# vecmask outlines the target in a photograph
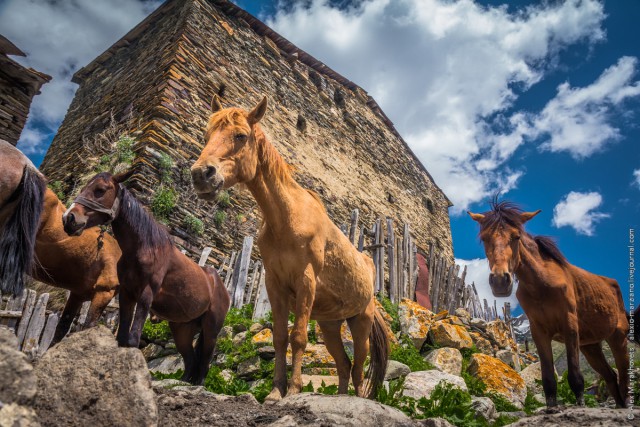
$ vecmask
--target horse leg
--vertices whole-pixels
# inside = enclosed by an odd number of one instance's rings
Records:
[[[617,405],[620,405],[623,401],[620,396],[620,392],[618,388],[617,375],[606,359],[602,350],[601,342],[600,343],[592,344],[581,346],[581,350],[590,365],[605,381],[608,390],[610,394],[615,400]]]
[[[579,363],[579,344],[578,321],[576,313],[569,313],[567,325],[567,329],[565,333],[565,344],[567,353],[568,371],[568,382],[576,398],[576,404],[579,406],[584,406],[584,379],[581,373]]]
[[[305,270],[301,282],[297,287],[296,297],[295,318],[294,325],[290,335],[290,340],[292,351],[292,374],[288,385],[287,396],[299,393],[302,388],[302,359],[304,351],[306,348],[308,338],[307,333],[307,328],[311,313],[315,294],[315,275],[311,266],[308,266]]]
[[[273,323],[273,340],[275,352],[275,367],[273,384],[273,388],[269,395],[266,397],[265,402],[273,402],[281,400],[286,393],[287,379],[287,374],[286,355],[288,340],[288,318],[289,310],[287,304],[287,296],[282,294],[279,284],[267,269],[265,279],[267,292],[272,309]]]
[[[339,379],[339,383],[338,394],[346,394],[348,391],[349,380],[352,366],[349,358],[345,351],[341,336],[341,326],[345,321],[318,321],[318,325],[320,326],[324,339],[325,346],[335,361]]]
[[[547,408],[552,408],[557,407],[557,384],[555,376],[555,370],[553,360],[553,355],[551,343],[551,338],[539,332],[537,328],[531,323],[531,328],[532,337],[536,345],[540,360],[542,380],[546,403]]]
[[[190,321],[192,322],[183,323],[169,322],[169,326],[171,330],[177,349],[183,359],[185,369],[181,380],[195,384],[194,379],[196,364],[196,355],[193,346],[193,339],[197,331],[197,321]]]
[[[613,354],[617,370],[618,370],[618,386],[621,402],[616,401],[617,406],[626,407],[629,403],[630,398],[628,394],[629,390],[629,365],[630,367],[629,353],[627,347],[627,335],[622,329],[616,329],[613,335],[606,340],[610,347]]]
[[[53,346],[65,337],[69,330],[74,319],[79,313],[83,301],[78,295],[71,293],[66,303],[59,322],[56,328],[54,336],[51,345]]]
[[[364,397],[363,383],[364,375],[364,364],[369,352],[369,339],[374,320],[375,306],[373,299],[364,312],[346,320],[348,324],[353,338],[354,352],[353,366],[351,374],[356,394],[356,396]]]
[[[201,330],[197,345],[198,345],[196,375],[195,373],[194,384],[199,385],[203,383],[207,375],[213,355],[217,341],[217,337],[224,324],[225,312],[220,312],[211,307],[209,311],[203,315],[201,322]]]
[[[147,318],[153,299],[153,294],[151,286],[146,286],[141,293],[138,299],[136,306],[135,314],[129,335],[128,342],[128,346],[138,348],[143,326]]]
[[[115,290],[111,290],[109,291],[99,291],[95,292],[91,300],[91,304],[89,309],[87,315],[85,322],[82,328],[85,329],[90,328],[96,326],[97,323],[104,310],[111,300],[115,294]]]

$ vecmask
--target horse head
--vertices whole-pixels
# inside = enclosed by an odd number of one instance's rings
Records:
[[[214,200],[221,189],[229,188],[238,183],[245,183],[252,180],[256,174],[258,162],[258,147],[256,141],[256,126],[266,112],[267,104],[266,96],[250,112],[237,108],[229,108],[223,109],[217,96],[214,95],[211,106],[213,113],[209,120],[205,135],[205,146],[199,158],[191,168],[192,181],[198,197],[207,200]]]
[[[533,212],[524,212],[515,205],[508,202],[493,202],[492,210],[483,214],[468,212],[472,219],[480,224],[480,238],[483,243],[490,268],[489,283],[495,297],[506,297],[511,295],[514,281],[514,273],[520,263],[520,238],[524,231],[523,225],[538,214],[540,210]]]
[[[114,220],[118,213],[120,201],[122,194],[120,187],[120,183],[124,182],[133,174],[132,170],[121,174],[113,175],[107,172],[100,173],[93,177],[74,200],[62,217],[65,232],[71,236],[75,235],[80,236],[84,230],[92,227],[107,224]]]

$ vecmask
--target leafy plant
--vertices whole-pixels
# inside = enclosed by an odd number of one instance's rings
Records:
[[[510,402],[503,396],[497,393],[493,392],[489,392],[484,395],[488,397],[493,401],[496,408],[496,411],[501,412],[514,412],[520,409]]]
[[[214,217],[214,222],[215,224],[218,228],[222,226],[226,220],[227,216],[226,212],[222,211],[223,210],[219,210],[215,212]]]
[[[318,343],[317,342],[316,327],[317,323],[314,319],[309,322],[308,333],[308,342],[314,344]]]
[[[224,208],[228,207],[231,205],[231,201],[229,192],[225,190],[220,192],[217,197],[217,203],[219,207]]]
[[[475,427],[482,427],[488,425],[487,421],[480,417],[476,417],[475,413],[471,407],[471,395],[468,393],[446,382],[441,382],[435,388],[428,399],[424,398],[419,399],[416,406],[417,412],[419,412],[418,418],[427,418],[440,417],[445,419],[456,426]]]
[[[242,379],[234,376],[229,381],[221,375],[221,368],[213,366],[209,371],[205,379],[204,388],[214,393],[232,395],[247,394],[250,388],[248,383]]]
[[[174,163],[171,157],[167,153],[161,152],[158,161],[158,166],[160,174],[160,183],[172,183],[171,176],[171,170]]]
[[[528,415],[532,415],[537,409],[543,406],[545,406],[545,404],[538,401],[531,392],[532,391],[528,390],[527,393],[524,404],[524,410]]]
[[[204,223],[193,215],[189,214],[184,217],[182,224],[189,233],[196,235],[194,236],[199,236],[203,235],[204,231]]]
[[[65,199],[67,197],[66,196],[63,190],[63,184],[61,181],[57,180],[56,181],[50,182],[49,182],[48,186],[56,195],[61,201]]]
[[[143,325],[142,336],[145,340],[150,341],[168,341],[172,336],[171,331],[167,322],[168,321],[163,321],[153,324],[148,318]]]
[[[393,320],[390,326],[391,330],[395,333],[400,332],[400,327],[398,309],[398,304],[394,304],[389,298],[385,297],[378,297],[378,300],[386,312],[390,315]]]
[[[401,336],[399,344],[391,344],[391,350],[389,358],[405,364],[413,371],[431,370],[435,368],[432,365],[425,361],[418,350],[417,350],[409,337]]]
[[[166,221],[176,205],[178,196],[176,190],[162,186],[155,192],[151,205],[151,209],[154,215],[157,219]]]
[[[157,371],[155,371],[151,372],[151,376],[152,376],[154,380],[158,380],[171,379],[181,380],[182,376],[185,372],[181,369],[180,369],[175,372],[171,373],[165,373]]]
[[[484,396],[486,389],[486,385],[481,379],[477,378],[470,374],[463,367],[462,373],[462,377],[467,387],[470,394],[476,396]]]
[[[116,155],[117,163],[122,163],[131,164],[135,158],[135,151],[133,150],[133,146],[135,143],[135,139],[129,136],[125,135],[121,135],[116,144]]]
[[[247,304],[239,308],[234,307],[230,308],[226,316],[224,324],[226,326],[244,325],[247,329],[254,323],[255,323],[252,319],[253,310],[254,308],[253,304]]]

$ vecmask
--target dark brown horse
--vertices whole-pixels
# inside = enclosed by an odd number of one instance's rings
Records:
[[[66,234],[60,219],[66,208],[53,191],[46,189],[45,199],[36,240],[35,250],[36,260],[32,274],[35,279],[50,285],[67,289],[70,293],[54,336],[53,343],[57,343],[67,334],[73,320],[78,315],[83,301],[92,301],[82,328],[93,327],[107,305],[117,292],[119,282],[117,274],[116,264],[121,254],[120,248],[114,238],[95,229],[88,230],[80,236],[71,237]]]
[[[557,386],[555,377],[551,341],[565,342],[568,364],[568,381],[579,405],[583,405],[584,380],[579,367],[579,349],[583,353],[589,363],[605,380],[610,394],[620,408],[626,406],[629,381],[629,355],[627,351],[627,337],[629,326],[619,285],[615,280],[588,272],[569,263],[551,238],[540,236],[533,236],[524,231],[524,224],[541,211],[524,212],[512,203],[494,201],[491,211],[482,214],[468,213],[480,226],[480,237],[484,245],[491,270],[489,282],[495,296],[504,297],[511,294],[514,280],[518,280],[517,298],[530,321],[531,333],[539,354],[546,402],[549,408],[557,406],[556,393]],[[618,376],[604,357],[601,344],[605,340],[611,348],[618,371]]]
[[[159,318],[168,320],[178,350],[184,359],[185,369],[183,380],[200,385],[206,376],[215,347],[217,337],[229,308],[230,298],[216,271],[209,268],[202,268],[183,254],[174,246],[166,229],[159,225],[126,188],[122,184],[129,176],[131,172],[114,176],[108,173],[99,173],[83,189],[63,218],[65,231],[70,235],[79,235],[85,229],[111,222],[114,235],[120,246],[123,254],[117,266],[120,283],[120,323],[117,335],[119,345],[125,347],[138,347],[143,324],[150,311]],[[193,339],[199,330],[200,334],[194,350]]]
[[[1,293],[20,294],[24,288],[24,274],[30,273],[32,264],[34,247],[44,200],[46,181],[44,177],[24,154],[4,140],[0,140],[0,289]]]

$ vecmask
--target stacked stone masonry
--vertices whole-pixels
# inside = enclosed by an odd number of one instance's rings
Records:
[[[319,193],[335,223],[347,222],[352,209],[359,208],[362,223],[369,226],[379,217],[392,217],[397,227],[409,222],[418,245],[426,248],[430,243],[452,263],[453,255],[448,208],[451,204],[374,101],[365,91],[297,48],[244,11],[226,0],[175,0],[167,2],[96,60],[76,73],[74,79],[80,86],[65,119],[44,160],[43,170],[51,180],[62,181],[67,192],[73,192],[98,160],[92,146],[83,142],[108,126],[113,117],[137,136],[135,170],[131,187],[147,205],[160,185],[157,154],[164,151],[174,160],[172,179],[179,192],[178,206],[171,215],[169,223],[177,242],[195,252],[207,244],[216,248],[212,254],[215,259],[239,246],[243,235],[253,233],[260,222],[256,204],[247,192],[231,190],[232,203],[222,224],[214,222],[214,211],[221,208],[197,199],[189,183],[188,169],[203,148],[203,135],[212,95],[218,93],[224,106],[253,107],[265,94],[269,100],[269,109],[261,124],[267,135],[288,162],[296,167],[298,181]],[[190,213],[205,222],[205,233],[200,239],[183,229],[184,216]]]

